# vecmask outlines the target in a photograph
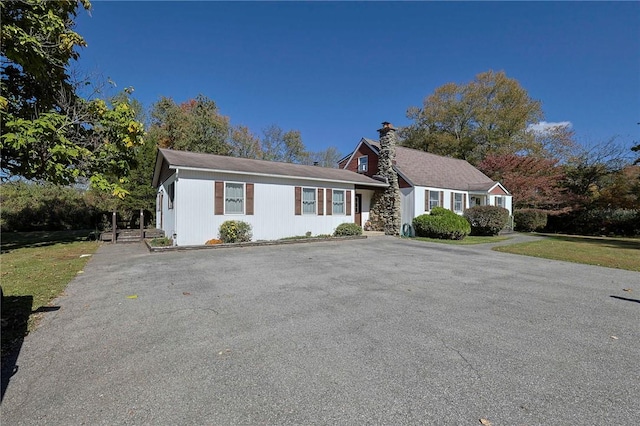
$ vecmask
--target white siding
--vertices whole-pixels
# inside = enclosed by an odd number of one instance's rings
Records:
[[[226,220],[242,220],[252,225],[253,240],[271,240],[303,234],[310,231],[312,235],[331,234],[339,224],[346,222],[352,223],[354,219],[355,193],[353,185],[263,177],[253,177],[231,174],[218,174],[180,170],[176,194],[179,199],[176,228],[178,245],[201,245],[210,239],[218,237],[219,226]],[[351,190],[351,208],[350,215],[295,215],[295,186],[307,187]],[[241,214],[214,215],[214,187],[215,181],[245,182],[254,184],[254,215]]]
[[[362,195],[361,200],[362,203],[361,208],[361,217],[363,229],[365,224],[370,218],[371,200],[375,191],[371,190],[357,189],[357,193]]]
[[[415,198],[417,198],[416,190],[413,186],[408,188],[400,188],[401,212],[401,227],[406,223],[411,224],[415,215],[416,205]]]
[[[505,203],[504,207],[508,210],[510,215],[514,214],[513,213],[512,206],[512,196],[510,195],[507,196],[503,195],[490,195],[490,199],[489,204],[494,206],[497,205],[496,202],[496,197],[504,197],[505,201]]]
[[[415,204],[413,212],[414,217],[427,213],[425,209],[426,204],[425,203],[426,190],[444,192],[443,197],[443,203],[441,207],[451,211],[453,193],[462,193],[466,208],[470,208],[470,199],[468,191],[457,190],[453,190],[431,187],[416,186],[415,189],[415,197],[414,195]],[[462,214],[462,212],[457,212],[458,214]]]
[[[162,205],[156,208],[162,211],[162,218],[157,217],[156,220],[156,227],[164,230],[167,237],[171,238],[176,229],[175,224],[175,215],[177,204],[176,202],[179,192],[176,185],[174,192],[174,199],[173,208],[169,210],[169,186],[176,181],[176,175],[173,175],[164,182],[158,189],[158,194],[162,193]],[[162,219],[162,224],[159,222]]]

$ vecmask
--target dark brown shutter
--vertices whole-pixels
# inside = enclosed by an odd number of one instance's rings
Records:
[[[430,192],[429,190],[425,190],[425,212],[428,211],[429,211],[430,203]]]
[[[440,197],[439,206],[442,207],[444,206],[444,191],[439,191]]]
[[[301,215],[301,202],[302,204],[301,195],[301,187],[295,187],[295,215]]]
[[[246,215],[253,215],[254,213],[254,184],[252,183],[247,183],[246,186]]]
[[[332,215],[333,208],[332,201],[332,189],[327,189],[326,194],[326,215]]]
[[[453,211],[454,211],[455,195],[455,193],[453,192],[451,192],[451,206],[450,210]]]
[[[317,191],[317,214],[319,215],[323,215],[324,213],[324,189],[322,188],[318,188]]]
[[[463,194],[463,213],[465,209],[466,211],[467,205],[467,198],[466,194]]]
[[[351,214],[351,192],[352,191],[348,190],[346,192],[346,209],[345,214],[348,216],[352,215]]]
[[[214,208],[214,215],[224,215],[224,182],[220,181],[215,181]]]

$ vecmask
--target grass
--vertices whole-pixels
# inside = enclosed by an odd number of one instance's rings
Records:
[[[149,245],[153,247],[165,247],[172,246],[174,241],[170,238],[166,237],[157,237],[155,238],[154,238],[149,241]]]
[[[536,241],[492,248],[496,251],[578,263],[594,265],[640,272],[640,239],[555,235],[544,234],[544,239]]]
[[[469,245],[482,244],[493,243],[508,240],[510,237],[502,236],[468,236],[461,240],[448,240],[431,238],[421,237],[411,237],[410,239],[412,240],[430,242],[445,244],[456,245]]]
[[[84,267],[90,257],[79,257],[84,254],[93,254],[100,244],[94,241],[84,241],[88,235],[89,231],[59,231],[54,232],[2,233],[2,239],[0,261],[1,267],[0,271],[3,294],[2,313],[2,355],[4,356],[20,342],[27,333],[35,328],[40,313],[56,309],[48,306],[51,301],[62,293],[68,284]]]
[[[79,241],[84,241],[92,237],[95,239],[95,231],[89,230],[73,230],[71,231],[47,231],[25,232],[8,232],[2,233],[0,246],[2,253],[21,248],[28,248],[41,247],[63,243]]]
[[[330,234],[320,234],[316,235],[302,235],[286,237],[285,237],[278,239],[282,241],[291,240],[297,240],[313,238],[317,239],[322,238],[330,238],[333,236]]]

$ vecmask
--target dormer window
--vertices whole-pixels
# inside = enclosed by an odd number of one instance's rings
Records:
[[[358,173],[364,173],[368,171],[368,156],[362,156],[358,158],[358,170],[357,168]]]

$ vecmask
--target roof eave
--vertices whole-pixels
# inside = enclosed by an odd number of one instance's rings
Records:
[[[381,182],[379,183],[374,181],[370,182],[362,182],[345,179],[336,179],[302,176],[283,175],[279,174],[265,173],[249,172],[233,170],[206,168],[193,167],[177,165],[170,165],[170,168],[177,169],[200,172],[218,173],[244,175],[287,179],[298,179],[322,182],[340,183],[344,183],[358,185],[363,185],[379,187],[387,187],[388,185]]]
[[[158,149],[156,156],[154,171],[154,174],[152,180],[152,186],[153,188],[157,188],[160,184],[159,180],[161,172],[162,164],[164,157],[162,154],[162,150]]]

